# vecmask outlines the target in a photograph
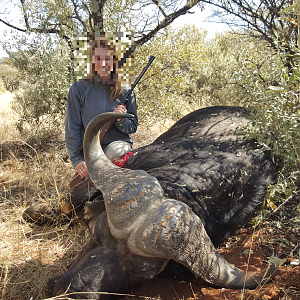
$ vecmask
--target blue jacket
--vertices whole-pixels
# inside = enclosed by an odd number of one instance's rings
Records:
[[[109,89],[108,85],[99,82],[89,82],[82,80],[80,80],[73,83],[69,90],[67,110],[65,129],[65,139],[70,159],[74,168],[79,162],[84,161],[83,152],[83,138],[85,130],[89,122],[96,116],[105,112],[112,112],[121,102],[127,90],[123,89],[118,99],[110,103]],[[110,143],[117,140],[122,140],[132,144],[133,142],[129,135],[130,134],[136,132],[138,124],[136,100],[134,92],[132,92],[128,99],[128,102],[126,106],[127,112],[134,115],[134,118],[129,119],[125,118],[119,122],[115,122],[114,126],[112,126],[105,140],[102,145],[103,149]]]

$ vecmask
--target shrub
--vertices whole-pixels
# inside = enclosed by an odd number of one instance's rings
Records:
[[[17,68],[14,67],[6,64],[0,64],[0,77],[4,86],[7,91],[12,92],[18,89],[21,79],[20,73]]]
[[[300,149],[300,114],[299,91],[300,84],[299,63],[291,67],[287,65],[288,57],[283,46],[279,46],[277,51],[273,51],[271,55],[266,56],[261,62],[256,64],[244,59],[239,59],[239,66],[238,70],[235,74],[236,79],[242,83],[242,91],[241,95],[248,108],[253,112],[248,132],[249,136],[255,138],[262,147],[262,149],[270,151],[272,158],[278,165],[278,182],[270,191],[271,196],[282,200],[282,196],[290,197],[299,185]],[[298,53],[297,47],[294,47],[295,52]]]
[[[9,53],[14,62],[14,64],[19,70],[23,80],[20,91],[16,95],[17,100],[21,105],[23,111],[18,123],[18,129],[22,132],[29,124],[30,130],[38,131],[55,127],[61,125],[64,119],[64,115],[67,102],[66,99],[69,87],[72,81],[71,65],[66,45],[62,42],[58,41],[52,41],[50,37],[41,35],[34,38],[27,46],[26,50],[19,48],[17,52]]]
[[[239,78],[235,75],[239,70],[239,61],[244,60],[257,65],[271,53],[264,43],[249,37],[230,33],[220,34],[210,41],[206,41],[206,33],[197,27],[187,25],[178,30],[168,29],[166,34],[156,37],[147,44],[137,49],[135,56],[135,69],[140,70],[146,63],[150,55],[157,57],[145,77],[137,87],[137,91],[139,106],[139,116],[144,120],[149,120],[153,116],[165,118],[177,119],[189,112],[200,107],[216,105],[243,105],[244,98],[240,96],[243,91],[243,74]]]
[[[202,59],[203,48],[205,47],[205,32],[193,26],[186,26],[178,31],[169,29],[162,35],[156,37],[146,44],[137,49],[135,55],[135,71],[140,72],[147,62],[150,55],[154,55],[156,58],[136,89],[138,100],[138,109],[139,117],[146,122],[158,117],[162,119],[167,118],[176,119],[190,111],[195,104],[197,107],[202,104],[197,102],[199,98],[197,97],[198,91],[196,87],[196,77],[194,76]]]

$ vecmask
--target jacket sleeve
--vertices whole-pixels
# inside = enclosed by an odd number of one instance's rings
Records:
[[[138,124],[137,110],[136,97],[133,91],[128,98],[128,102],[126,105],[127,113],[133,114],[135,116],[132,118],[125,118],[120,121],[121,122],[116,121],[115,124],[116,128],[122,132],[126,134],[131,134],[136,132]],[[122,97],[128,91],[124,90],[122,92]]]
[[[83,153],[83,134],[84,130],[83,125],[81,119],[81,113],[80,96],[79,92],[74,84],[70,88],[68,96],[67,111],[66,117],[65,132],[65,138],[66,146],[68,150],[70,159],[74,168],[80,162],[84,160]]]

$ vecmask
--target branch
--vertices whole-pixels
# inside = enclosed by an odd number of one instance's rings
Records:
[[[274,29],[276,25],[275,22],[278,18],[278,14],[288,2],[289,0],[274,1],[260,0],[256,7],[253,6],[251,2],[250,4],[245,0],[231,0],[230,2],[222,1],[207,0],[203,0],[204,3],[211,4],[225,12],[219,17],[223,23],[230,24],[236,27],[245,27],[249,29],[255,30],[259,35],[249,34],[256,38],[262,38],[272,45],[274,49],[275,47],[273,39],[275,35]],[[245,23],[240,24],[236,23],[234,17]],[[233,16],[234,18],[228,19],[229,16]],[[222,17],[225,15],[224,19]]]
[[[274,216],[275,214],[279,212],[279,211],[282,207],[283,206],[292,199],[294,195],[291,195],[273,211],[268,213],[265,218],[267,220]]]
[[[24,0],[20,0],[22,7],[23,13],[25,24],[27,29],[29,29],[30,25],[29,27],[28,17],[26,13],[25,1]]]
[[[0,20],[0,21],[9,27],[22,32],[27,33],[33,32],[34,33],[54,33],[59,35],[66,41],[72,52],[74,52],[74,47],[72,42],[70,38],[64,34],[59,30],[55,29],[46,29],[32,28],[22,29],[10,24],[7,22],[1,19]]]
[[[209,4],[211,4],[223,10],[227,13],[235,16],[236,17],[237,17],[246,23],[251,25],[252,27],[256,27],[256,24],[252,22],[248,19],[246,18],[247,14],[242,14],[239,12],[233,11],[235,10],[231,7],[230,9],[221,3],[214,3],[214,1],[208,0],[203,0],[202,2]],[[247,10],[246,7],[242,6],[240,7],[244,9],[245,10]],[[238,4],[236,5],[240,5],[242,4]],[[233,2],[235,2],[234,0]],[[250,17],[252,17],[251,15]]]
[[[195,1],[191,1],[184,6],[182,8],[175,12],[166,16],[164,20],[159,23],[156,27],[147,34],[143,35],[143,37],[136,41],[137,46],[138,45],[141,45],[145,43],[151,39],[157,32],[163,28],[167,27],[169,25],[177,18],[182,15],[186,14],[188,11],[190,9],[203,0],[193,0]]]
[[[94,32],[93,27],[91,16],[91,12],[87,4],[83,1],[82,0],[82,5],[83,9],[87,10],[88,12],[89,18],[88,16],[90,29],[92,32],[93,30]]]
[[[0,22],[4,23],[6,26],[7,24],[7,26],[19,31],[27,33],[25,32],[29,32],[25,29],[22,29],[10,24],[7,22],[1,19],[0,18]]]
[[[91,15],[90,15],[94,22],[94,31],[104,32],[103,21],[103,9],[107,0],[102,0],[100,1],[91,1],[92,4],[90,5]]]
[[[166,14],[159,4],[159,1],[155,0],[152,0],[152,2],[154,2],[157,6],[165,18],[168,16]]]
[[[72,0],[72,2],[73,4],[76,17],[77,20],[81,23],[83,27],[85,32],[87,32],[87,30],[88,32],[87,27],[85,23],[79,15],[77,9],[78,7],[74,0]]]

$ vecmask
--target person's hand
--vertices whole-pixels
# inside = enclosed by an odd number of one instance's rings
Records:
[[[124,104],[121,104],[119,105],[115,108],[113,112],[122,113],[127,113],[127,110]],[[118,123],[119,122],[123,119],[119,118],[121,119],[117,119]]]
[[[89,178],[88,169],[87,171],[86,163],[83,161],[82,161],[75,166],[75,171],[83,178]]]

